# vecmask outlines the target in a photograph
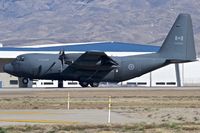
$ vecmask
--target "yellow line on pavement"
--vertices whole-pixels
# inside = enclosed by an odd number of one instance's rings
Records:
[[[74,124],[78,124],[79,122],[68,121],[56,120],[30,120],[26,119],[28,120],[24,119],[0,119],[0,122],[17,122],[32,123],[39,123],[54,124],[69,124],[67,125]]]
[[[47,112],[34,112],[20,111],[21,112],[15,111],[7,111],[3,112],[0,112],[0,114],[51,114]]]
[[[35,111],[37,112],[31,111],[0,111],[0,114],[32,114],[30,115],[39,114],[52,114],[56,115],[63,114],[76,114],[73,112],[41,112]]]

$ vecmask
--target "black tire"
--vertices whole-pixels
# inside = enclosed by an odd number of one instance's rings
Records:
[[[63,88],[63,80],[58,80],[58,88]]]
[[[28,84],[29,80],[28,78],[23,78],[22,81],[23,84]]]
[[[94,82],[90,83],[90,86],[93,87],[98,87],[99,85],[99,83],[97,82]]]
[[[80,86],[84,87],[88,87],[89,83],[87,82],[79,82]]]

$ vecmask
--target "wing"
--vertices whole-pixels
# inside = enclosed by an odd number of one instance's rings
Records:
[[[64,72],[64,73],[68,74],[72,72],[74,76],[78,76],[75,78],[84,81],[92,81],[99,82],[111,71],[117,67],[118,67],[118,63],[108,56],[103,52],[86,52],[83,54],[68,67],[67,68]]]

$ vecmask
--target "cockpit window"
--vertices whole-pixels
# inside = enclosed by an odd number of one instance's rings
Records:
[[[24,57],[22,56],[18,56],[16,59],[16,61],[24,61]]]

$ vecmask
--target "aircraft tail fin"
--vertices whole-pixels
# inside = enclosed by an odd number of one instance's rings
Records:
[[[160,56],[165,58],[169,61],[176,63],[180,62],[195,61],[196,59],[196,54],[194,40],[193,28],[192,23],[191,16],[188,14],[179,14],[174,24],[166,38],[163,43],[162,47],[161,47],[159,52]]]

